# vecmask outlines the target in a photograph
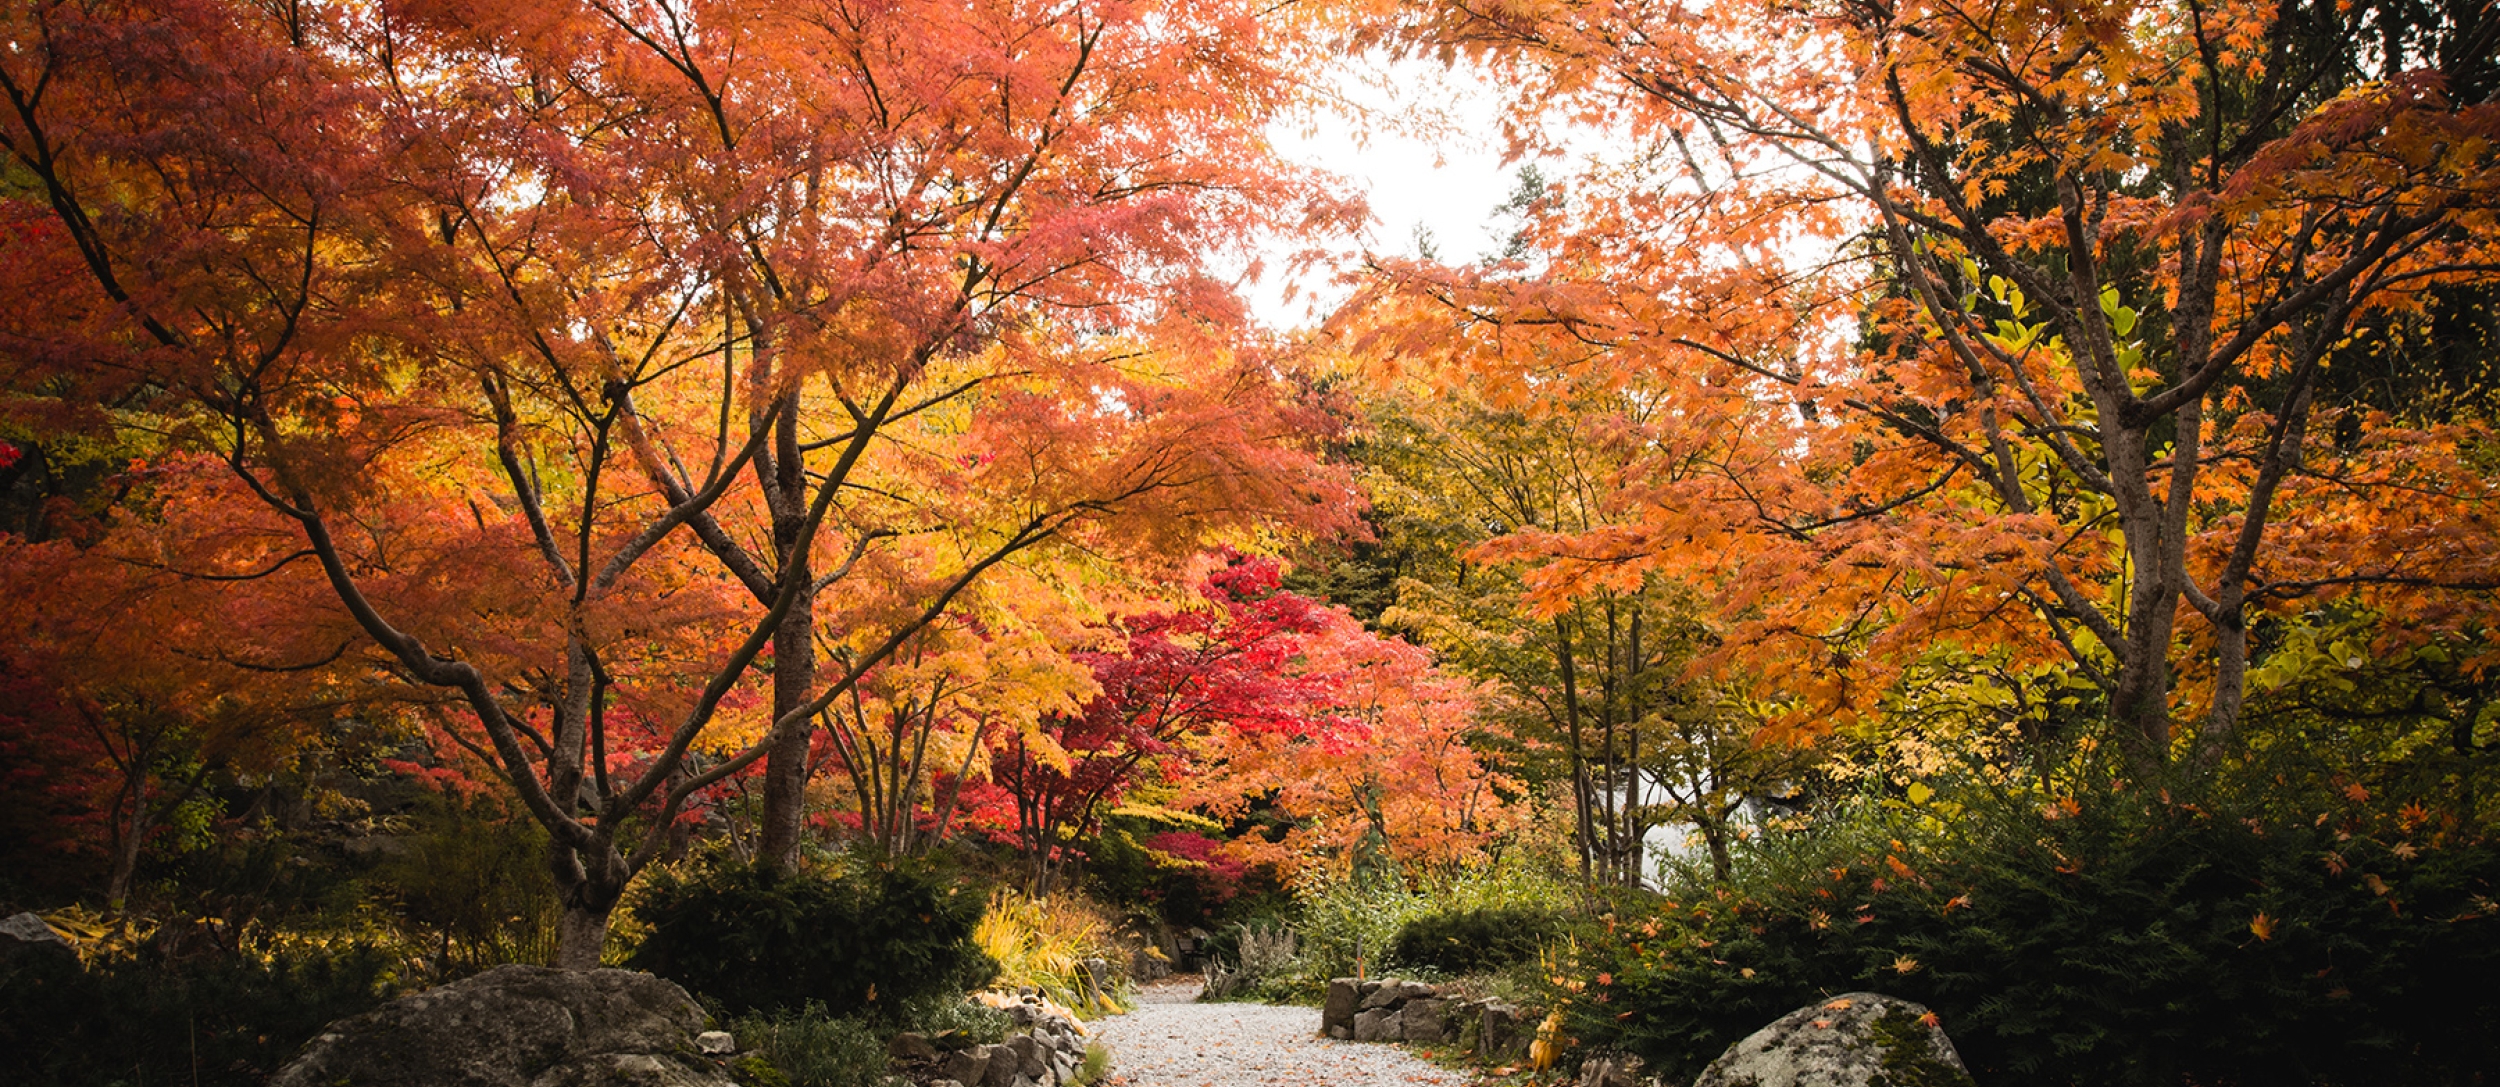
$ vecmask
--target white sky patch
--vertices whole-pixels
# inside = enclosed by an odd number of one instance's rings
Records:
[[[1495,211],[1515,189],[1519,164],[1504,165],[1500,94],[1471,68],[1446,69],[1434,62],[1376,57],[1365,67],[1336,72],[1329,87],[1337,102],[1276,124],[1268,133],[1281,157],[1341,176],[1369,200],[1374,221],[1356,242],[1331,247],[1327,261],[1298,271],[1289,267],[1295,247],[1270,240],[1257,249],[1267,269],[1260,281],[1244,285],[1256,318],[1281,330],[1316,323],[1347,295],[1336,279],[1369,253],[1411,257],[1419,254],[1419,231],[1428,236],[1439,260],[1465,263],[1502,249],[1510,226],[1496,222]]]

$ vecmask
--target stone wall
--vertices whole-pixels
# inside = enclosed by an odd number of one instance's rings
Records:
[[[1437,985],[1392,978],[1375,979],[1333,978],[1323,1007],[1321,1030],[1326,1037],[1353,1041],[1458,1044],[1482,1059],[1500,1061],[1523,1059],[1534,1036],[1536,1021],[1532,1014],[1497,1000],[1456,999],[1443,994]]]
[[[1076,1021],[1033,996],[1004,1008],[1022,1031],[997,1044],[945,1047],[941,1042],[912,1032],[896,1036],[888,1047],[895,1070],[924,1087],[1063,1087],[1076,1081],[1087,1051],[1084,1028]]]

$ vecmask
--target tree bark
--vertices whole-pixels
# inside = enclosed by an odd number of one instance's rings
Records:
[[[767,867],[783,871],[795,870],[803,837],[813,723],[802,716],[775,738],[766,758],[763,813],[757,862]],[[812,593],[804,589],[774,636],[774,712],[778,719],[807,704],[812,697],[814,680]],[[804,578],[809,572],[802,557],[799,575]]]

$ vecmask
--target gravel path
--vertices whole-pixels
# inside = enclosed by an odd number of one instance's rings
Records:
[[[1346,1042],[1317,1038],[1318,1009],[1230,1003],[1192,1004],[1197,988],[1194,982],[1146,987],[1137,1011],[1096,1021],[1089,1029],[1112,1050],[1111,1087],[1388,1087],[1393,1084],[1467,1087],[1470,1078],[1435,1066],[1394,1045]]]

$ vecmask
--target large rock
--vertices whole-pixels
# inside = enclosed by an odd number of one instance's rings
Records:
[[[1363,1042],[1400,1041],[1403,1036],[1403,1026],[1400,1012],[1383,1009],[1371,1009],[1357,1013],[1352,1030],[1352,1040]]]
[[[703,1013],[680,987],[650,974],[620,970],[567,971],[515,964],[405,997],[365,1014],[333,1023],[268,1084],[276,1087],[732,1087],[725,1070],[696,1054],[695,1037],[703,1028]]]
[[[977,1046],[949,1053],[945,1059],[945,1077],[968,1087],[979,1087],[986,1082],[990,1071],[991,1052],[988,1046]]]
[[[1797,1010],[1734,1045],[1704,1071],[1693,1087],[1971,1087],[1972,1081],[1953,1046],[1924,1006],[1875,993],[1857,992],[1833,997]]]
[[[1041,1042],[1030,1035],[1018,1035],[1007,1039],[1005,1044],[1011,1048],[1016,1060],[1018,1071],[1025,1076],[1039,1079],[1047,1069],[1048,1052]]]
[[[1448,1001],[1434,998],[1419,998],[1407,1002],[1400,1011],[1403,1040],[1410,1043],[1439,1043],[1448,1040]]]
[[[1536,1023],[1524,1012],[1514,1006],[1497,1001],[1487,1001],[1481,1006],[1478,1030],[1478,1056],[1486,1060],[1501,1061],[1525,1059],[1535,1035]]]
[[[1405,999],[1404,983],[1396,979],[1387,979],[1381,981],[1366,983],[1362,988],[1362,997],[1357,1010],[1371,1010],[1393,1006]]]
[[[1321,1033],[1334,1037],[1349,1036],[1336,1033],[1339,1029],[1350,1031],[1361,997],[1359,980],[1351,978],[1337,978],[1329,980],[1326,997],[1322,1010]]]
[[[22,912],[0,921],[0,966],[13,972],[17,969],[59,971],[76,971],[79,961],[74,946],[40,916],[31,912]]]

